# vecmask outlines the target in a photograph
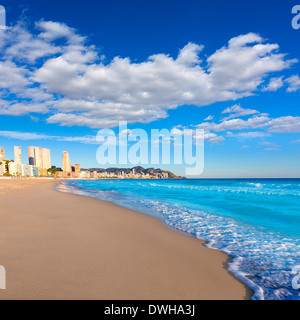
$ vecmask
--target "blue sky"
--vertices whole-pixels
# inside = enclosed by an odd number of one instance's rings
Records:
[[[142,128],[148,131],[154,128],[203,128],[206,132],[204,177],[300,177],[300,119],[299,115],[300,67],[300,31],[292,28],[292,7],[298,3],[294,1],[204,1],[200,0],[146,1],[142,0],[120,1],[53,1],[49,2],[27,1],[4,1],[0,2],[6,8],[8,29],[0,34],[0,124],[0,146],[5,146],[7,157],[13,158],[13,145],[20,145],[23,149],[23,161],[27,162],[27,147],[33,145],[50,148],[53,164],[61,167],[62,151],[69,151],[72,163],[79,163],[84,167],[98,167],[96,159],[97,145],[92,142],[99,129],[116,127],[118,120],[128,120],[130,129]],[[171,166],[166,168],[182,175],[182,168]]]

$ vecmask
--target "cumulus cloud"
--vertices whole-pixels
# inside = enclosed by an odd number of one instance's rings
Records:
[[[48,122],[69,126],[75,125],[96,128],[114,127],[118,125],[118,121],[125,120],[131,123],[141,122],[145,123],[167,117],[169,110],[185,105],[205,106],[217,102],[234,100],[253,95],[271,74],[291,67],[297,60],[287,58],[285,54],[279,53],[279,45],[267,43],[260,35],[251,33],[233,38],[223,47],[207,58],[203,46],[195,43],[189,43],[180,50],[177,57],[159,53],[151,55],[147,60],[136,64],[128,58],[117,57],[105,64],[96,46],[87,44],[87,38],[65,24],[49,21],[41,21],[35,24],[35,30],[30,33],[24,24],[19,24],[0,34],[0,85],[2,100],[11,95],[15,96],[14,102],[2,107],[2,114],[21,115],[33,112],[44,113],[49,112]],[[228,117],[241,117],[243,110],[238,110]],[[26,104],[21,100],[26,99]]]
[[[272,120],[267,123],[267,126],[269,126],[269,132],[278,133],[295,133],[300,132],[300,117],[296,117],[289,116],[285,117],[280,117]]]
[[[241,132],[234,134],[229,135],[232,137],[234,137],[240,139],[254,139],[266,137],[266,136],[270,136],[270,134],[266,132],[260,131],[252,131],[248,132]]]
[[[206,121],[210,121],[214,119],[214,117],[215,116],[211,115],[209,116],[205,119],[203,120]]]
[[[86,39],[86,38],[77,34],[76,30],[70,27],[63,23],[61,23],[50,21],[45,21],[43,20],[36,23],[36,27],[41,30],[41,33],[38,35],[39,39],[43,39],[48,41],[51,42],[51,41],[59,39],[64,38],[71,44],[83,44]]]
[[[226,139],[224,137],[211,132],[205,132],[204,137],[205,140],[210,142],[212,144],[217,144],[222,142]]]
[[[218,86],[224,90],[231,90],[237,92],[243,92],[243,95],[250,94],[262,83],[263,79],[267,74],[288,68],[298,60],[286,60],[284,54],[278,53],[279,46],[276,44],[269,44],[264,43],[264,39],[258,35],[253,33],[248,34],[239,36],[230,40],[229,45],[224,47],[208,58],[210,77],[214,84],[218,84]]]
[[[231,138],[236,138],[240,140],[247,139],[256,139],[271,136],[272,133],[300,133],[300,117],[287,116],[285,117],[273,118],[269,115],[252,109],[245,109],[237,105],[223,110],[222,114],[230,114],[228,118],[223,118],[219,123],[215,122],[204,122],[194,126],[199,129],[202,129],[209,135],[216,133],[225,133],[226,137]],[[277,146],[267,146],[274,149]],[[240,117],[249,117],[244,120]],[[224,136],[218,136],[218,138],[221,137],[225,140]]]
[[[283,76],[278,78],[271,78],[269,83],[265,88],[264,86],[263,91],[275,92],[276,91],[284,86]]]
[[[44,135],[45,134],[30,133],[26,132],[10,131],[0,131],[0,136],[13,139],[22,140],[39,140],[50,139],[50,136]]]
[[[256,114],[260,113],[259,112],[255,110],[249,109],[245,109],[243,108],[239,105],[235,105],[233,106],[228,108],[223,111],[222,114],[228,114],[230,115],[223,119],[224,120],[229,120],[229,119],[241,117]]]
[[[2,36],[4,33],[4,43],[5,55],[5,59],[14,59],[21,62],[25,63],[34,64],[38,59],[61,52],[61,48],[41,39],[40,39],[29,32],[26,29],[23,24],[19,24],[14,27],[9,29],[6,31],[2,31]]]
[[[295,92],[300,90],[300,79],[299,75],[296,75],[292,76],[286,79],[287,84],[288,82],[289,88],[286,90],[289,92]]]
[[[75,142],[79,142],[85,144],[99,144],[96,139],[96,136],[84,136],[80,137],[72,136],[53,136],[40,133],[23,132],[15,131],[0,131],[0,136],[12,139],[22,140],[26,141],[35,140],[52,140],[56,141]]]
[[[267,117],[263,116],[255,116],[246,120],[242,119],[236,119],[226,120],[222,122],[218,123],[214,123],[208,122],[197,125],[198,128],[201,129],[217,132],[237,130],[252,129],[262,128],[266,126],[268,121],[271,120]]]
[[[217,144],[224,141],[225,139],[224,137],[208,131],[204,131],[204,140],[209,142],[212,144]],[[193,135],[195,141],[196,139],[197,133],[195,129],[181,128],[175,127],[171,130],[171,134],[174,136],[183,136],[184,132],[184,129],[190,130],[190,134]],[[202,138],[202,133],[200,133],[201,135]],[[187,133],[188,132],[184,133],[187,134]]]
[[[9,102],[4,100],[0,100],[0,115],[21,116],[23,116],[30,113],[37,113],[44,114],[48,112],[47,104],[39,103],[29,103]]]
[[[28,72],[25,67],[18,67],[14,62],[7,60],[3,60],[5,61],[0,61],[0,88],[3,92],[3,90],[8,90],[14,93],[19,91],[23,89],[30,84],[29,80],[26,77],[26,76]]]

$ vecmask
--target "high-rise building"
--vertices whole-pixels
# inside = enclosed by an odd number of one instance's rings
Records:
[[[28,147],[29,164],[37,167],[42,168],[42,159],[41,148],[37,147]]]
[[[29,165],[35,165],[35,156],[34,147],[28,147],[28,151]]]
[[[29,147],[28,150],[29,160],[29,164],[37,167],[43,169],[47,169],[51,168],[51,161],[50,150],[48,149],[37,147]]]
[[[21,147],[15,146],[14,149],[14,155],[15,163],[18,164],[22,164],[22,156]]]
[[[65,151],[64,153],[63,151],[63,171],[66,172],[70,172],[72,171],[71,164],[69,156],[69,153]]]
[[[4,148],[0,147],[0,162],[4,160],[5,160],[5,152]]]
[[[80,173],[81,169],[80,164],[75,164],[75,171],[76,173]]]
[[[46,169],[50,169],[51,167],[51,159],[50,150],[45,148],[43,148],[42,151],[42,168]]]

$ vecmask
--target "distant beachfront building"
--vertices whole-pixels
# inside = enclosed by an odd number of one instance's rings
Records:
[[[80,178],[81,170],[81,166],[79,164],[75,164],[75,173],[74,177],[76,178]]]
[[[4,165],[0,165],[0,176],[3,176],[6,172],[6,166]]]
[[[30,166],[30,176],[33,177],[39,177],[39,169],[38,167]]]
[[[10,175],[17,176],[22,176],[22,166],[19,165],[14,162],[10,162],[8,165],[8,171]]]
[[[91,177],[91,173],[88,171],[81,171],[80,176],[81,179],[90,179]]]
[[[81,168],[80,164],[75,164],[75,173],[80,173],[81,169]]]
[[[57,171],[55,174],[56,177],[59,178],[70,178],[72,173],[71,172],[67,173],[69,172],[59,171]]]
[[[96,179],[98,178],[98,173],[99,172],[95,171],[91,173],[91,178]]]
[[[21,164],[22,172],[22,176],[25,177],[31,177],[31,173],[32,171],[30,167],[32,166],[28,165],[24,165],[26,164],[22,165]]]
[[[63,151],[63,171],[66,172],[70,173],[72,171],[70,157],[69,158],[69,153],[65,151],[64,153]]]
[[[39,168],[37,167],[25,164],[20,164],[13,162],[11,162],[8,164],[9,174],[13,176],[28,177],[38,177],[39,175]]]
[[[5,151],[3,147],[0,147],[0,162],[5,160]]]
[[[15,163],[18,164],[22,164],[22,154],[21,147],[17,146],[15,146],[14,149],[14,153]]]
[[[86,177],[86,172],[85,171],[81,171],[80,176],[81,179],[85,179]]]
[[[29,160],[29,164],[37,167],[43,169],[47,169],[51,168],[51,161],[50,150],[45,148],[35,147],[29,147],[28,150]]]

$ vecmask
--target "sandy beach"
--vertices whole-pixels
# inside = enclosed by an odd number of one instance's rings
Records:
[[[252,291],[226,271],[228,256],[218,251],[206,248],[201,241],[168,229],[159,220],[100,200],[55,191],[58,181],[38,180],[0,180],[0,264],[6,268],[7,276],[7,290],[0,290],[0,300],[13,299],[41,299],[58,300],[63,299],[141,300],[150,299],[183,300],[187,299],[198,300],[218,299],[235,300],[250,299]]]

